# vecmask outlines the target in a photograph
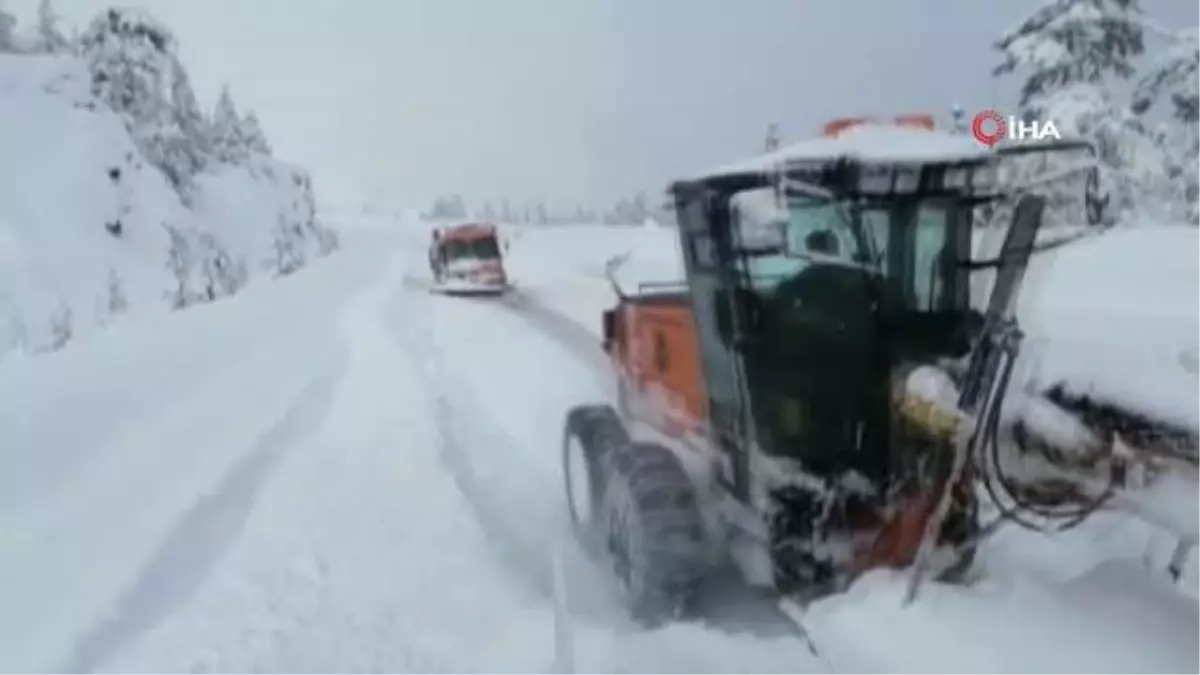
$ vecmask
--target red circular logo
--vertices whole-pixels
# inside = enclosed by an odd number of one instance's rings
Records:
[[[1007,125],[1003,117],[994,110],[987,110],[977,114],[973,119],[971,126],[971,131],[974,137],[981,143],[991,148],[1007,135]]]

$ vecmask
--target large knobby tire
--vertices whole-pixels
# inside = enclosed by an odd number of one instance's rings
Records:
[[[692,483],[673,453],[658,444],[631,442],[615,411],[609,405],[574,408],[568,415],[564,439],[564,468],[571,518],[582,544],[612,567],[623,601],[632,617],[646,625],[656,625],[685,613],[708,572],[703,524]]]
[[[602,539],[602,520],[596,516],[600,509],[600,498],[604,489],[603,474],[610,457],[630,445],[630,437],[615,411],[609,405],[587,405],[573,408],[567,414],[563,437],[563,470],[568,510],[576,536],[591,554]]]
[[[614,455],[608,469],[601,505],[604,522],[606,551],[625,603],[633,617],[647,625],[655,625],[687,613],[708,571],[703,524],[693,484],[673,453],[659,445],[651,443],[633,443]]]

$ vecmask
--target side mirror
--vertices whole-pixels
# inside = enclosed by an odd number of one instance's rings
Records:
[[[602,332],[603,338],[602,347],[605,352],[608,353],[616,336],[616,310],[605,310],[602,314]]]

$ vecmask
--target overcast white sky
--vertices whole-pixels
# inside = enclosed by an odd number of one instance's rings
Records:
[[[1015,83],[996,81],[988,75],[996,60],[990,42],[1022,19],[1039,0],[145,0],[140,3],[173,28],[203,103],[212,102],[222,81],[230,82],[236,100],[257,110],[279,155],[310,167],[321,189],[389,196],[400,203],[423,205],[438,192],[461,191],[470,204],[501,196],[565,206],[603,203],[641,189],[660,190],[676,175],[744,156],[760,148],[768,122],[779,122],[785,138],[804,137],[832,117],[916,111],[943,113],[956,101],[969,111],[1012,104]],[[1197,0],[1142,0],[1146,12],[1165,25],[1198,25]],[[80,28],[112,0],[57,0],[58,10]],[[7,0],[23,19],[31,19],[37,0]]]

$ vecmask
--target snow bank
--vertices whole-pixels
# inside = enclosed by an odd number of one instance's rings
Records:
[[[330,320],[379,265],[382,256],[363,246],[364,255],[329,258],[314,265],[308,273],[249,288],[234,298],[180,313],[134,317],[108,327],[74,348],[36,358],[16,355],[0,364],[0,531],[5,533],[0,578],[20,582],[5,585],[0,607],[0,671],[78,670],[144,623],[151,623],[194,590],[236,529],[254,497],[252,488],[302,425],[320,421],[312,400],[336,377],[343,355],[335,323]],[[74,652],[77,663],[62,663]]]
[[[806,627],[837,669],[858,672],[967,673],[1023,672],[1060,672],[1065,673],[1128,672],[1133,673],[1194,672],[1200,665],[1196,650],[1196,633],[1200,629],[1194,601],[1177,595],[1166,583],[1120,563],[1110,563],[1059,587],[1024,579],[987,580],[968,588],[933,584],[924,589],[918,601],[905,608],[902,604],[907,576],[897,572],[877,571],[859,580],[844,594],[818,603],[809,611]]]
[[[87,67],[73,56],[0,55],[0,204],[0,355],[18,343],[36,351],[51,342],[50,318],[69,309],[72,333],[81,334],[107,319],[111,269],[131,312],[167,310],[165,295],[174,282],[166,266],[169,241],[164,222],[184,231],[212,231],[234,260],[243,260],[252,278],[272,254],[272,232],[280,212],[295,217],[304,193],[294,168],[269,158],[257,158],[249,168],[220,165],[197,179],[194,210],[187,209],[161,172],[144,160],[119,117],[91,95]],[[316,247],[311,239],[302,243],[310,258]],[[108,228],[119,221],[119,232]]]
[[[1097,238],[1084,240],[1035,258],[1017,309],[1028,338],[1026,354],[1031,382],[1044,388],[1062,381],[1071,389],[1192,430],[1200,430],[1200,385],[1193,365],[1200,338],[1200,231],[1193,227],[1147,226],[1111,231]]]

